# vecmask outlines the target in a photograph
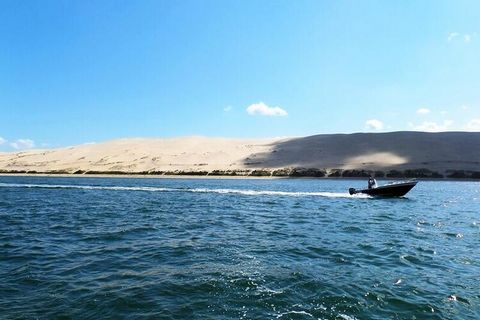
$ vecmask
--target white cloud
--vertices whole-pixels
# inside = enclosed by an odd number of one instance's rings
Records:
[[[447,115],[448,113],[448,111],[443,110],[439,112],[441,113],[440,114],[443,116]]]
[[[227,106],[223,109],[224,111],[225,112],[229,112],[234,108],[231,106]]]
[[[286,116],[289,114],[285,110],[279,107],[270,107],[264,103],[263,102],[259,102],[251,105],[246,108],[247,113],[251,115],[254,115],[259,114],[265,116]]]
[[[35,143],[33,140],[27,139],[18,139],[15,141],[10,143],[10,146],[15,149],[19,150],[24,149],[29,149],[35,147]]]
[[[465,130],[468,131],[480,131],[480,118],[476,118],[469,121],[465,127]]]
[[[409,122],[409,126],[418,131],[435,132],[446,131],[452,126],[453,122],[453,121],[449,120],[445,120],[440,124],[436,122],[425,121],[419,125],[414,125],[410,123]]]
[[[431,112],[431,110],[427,108],[421,108],[417,110],[416,113],[419,114],[423,115],[427,114]]]
[[[455,39],[457,39],[466,43],[470,43],[476,37],[476,33],[468,34],[461,34],[457,32],[449,32],[447,36],[447,41],[449,42],[458,41]]]
[[[366,129],[370,130],[374,130],[378,131],[383,129],[384,125],[385,124],[381,121],[376,119],[370,119],[365,122],[365,125]]]
[[[463,111],[466,111],[470,109],[470,107],[466,105],[462,105],[461,108]]]
[[[461,34],[458,33],[456,32],[450,32],[447,37],[447,41],[450,42]]]
[[[1,145],[7,142],[7,140],[3,139],[5,138],[0,137],[0,145]]]

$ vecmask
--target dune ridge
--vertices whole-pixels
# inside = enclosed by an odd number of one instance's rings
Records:
[[[184,175],[233,175],[274,176],[361,177],[373,174],[378,177],[459,178],[480,178],[480,132],[446,132],[436,133],[414,132],[390,132],[385,133],[325,134],[296,138],[239,139],[200,137],[158,138],[128,138],[92,144],[87,144],[48,150],[34,150],[6,153],[0,153],[0,173],[8,173],[121,174]]]

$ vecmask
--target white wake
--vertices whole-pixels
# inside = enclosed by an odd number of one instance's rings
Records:
[[[300,192],[280,191],[258,190],[232,189],[191,188],[176,188],[154,187],[135,187],[113,186],[76,185],[44,184],[26,184],[4,183],[0,183],[0,187],[9,188],[32,188],[55,189],[69,189],[92,190],[130,191],[163,192],[180,192],[203,193],[232,194],[238,194],[250,196],[259,196],[263,195],[268,196],[280,196],[303,197],[315,196],[337,198],[368,198],[368,195],[359,194],[351,195],[347,192],[343,193],[337,192]]]

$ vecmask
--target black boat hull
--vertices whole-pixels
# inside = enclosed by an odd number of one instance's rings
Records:
[[[417,181],[409,181],[407,182],[397,183],[378,187],[376,188],[357,190],[353,188],[348,189],[351,195],[355,194],[360,193],[366,194],[371,196],[386,197],[399,197],[403,196],[409,192],[417,183]]]

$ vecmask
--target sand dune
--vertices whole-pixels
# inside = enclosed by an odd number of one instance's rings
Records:
[[[370,171],[415,170],[424,169],[444,175],[454,171],[480,172],[480,133],[460,132],[430,133],[416,132],[394,132],[390,133],[368,133],[321,135],[298,138],[268,139],[234,139],[201,137],[161,138],[141,138],[121,139],[102,143],[83,145],[51,150],[34,150],[0,154],[0,172],[14,172],[109,173],[148,173],[173,174],[177,173],[206,174],[233,172],[240,174],[260,173],[265,176],[276,171],[279,175],[292,175],[292,170],[316,169],[305,175],[319,175],[320,171],[328,175],[335,172]]]

